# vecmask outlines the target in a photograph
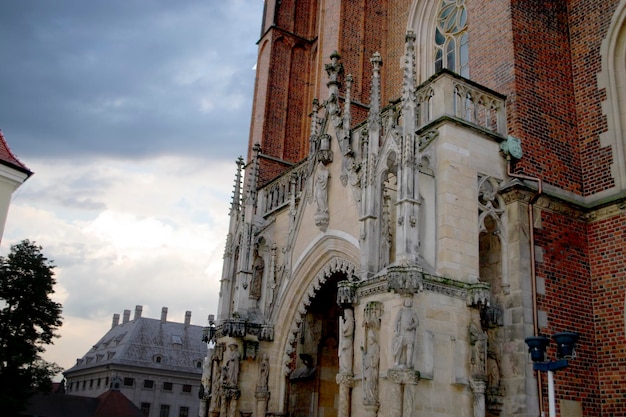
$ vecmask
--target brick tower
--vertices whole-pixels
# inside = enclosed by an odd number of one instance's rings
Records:
[[[428,0],[280,1],[265,1],[247,161],[238,160],[217,318],[207,331],[210,353],[204,378],[206,396],[202,413],[213,415],[380,417],[457,416],[472,417],[561,415],[574,417],[626,415],[626,316],[626,0],[558,0],[544,1]],[[574,358],[549,338],[555,334],[578,335]],[[529,359],[529,341],[546,347],[545,360],[535,366]]]

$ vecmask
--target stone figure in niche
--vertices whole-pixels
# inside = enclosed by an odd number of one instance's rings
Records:
[[[364,403],[369,404],[374,404],[378,402],[378,376],[379,364],[380,348],[377,335],[374,329],[370,328],[367,328],[367,347],[363,357],[363,395]]]
[[[254,251],[254,259],[253,264],[252,277],[249,298],[260,299],[261,296],[263,276],[265,265],[263,258],[259,254],[257,248]]]
[[[403,306],[398,313],[395,323],[395,333],[393,341],[392,350],[394,358],[394,368],[408,368],[412,369],[413,363],[413,354],[416,335],[416,329],[419,324],[418,316],[412,308],[412,296],[410,295],[404,297]]]
[[[225,365],[223,368],[222,373],[223,380],[222,381],[224,386],[233,387],[237,386],[238,382],[239,366],[240,357],[239,348],[237,344],[234,343],[229,345],[229,355]]]
[[[344,310],[343,317],[339,318],[340,335],[338,352],[339,358],[339,373],[352,373],[352,367],[353,345],[353,339],[355,327],[354,312],[350,307]]]
[[[258,388],[258,389],[263,390],[267,390],[268,385],[269,371],[269,359],[267,353],[264,353],[259,364]]]
[[[472,378],[483,380],[486,379],[487,334],[483,330],[478,320],[475,319],[471,322],[469,330],[470,356],[470,370]]]
[[[487,376],[488,386],[492,389],[497,390],[500,386],[500,368],[499,353],[497,350],[500,345],[497,339],[497,329],[492,329],[487,332],[488,334],[487,341],[488,339],[487,348]]]
[[[313,364],[313,359],[311,355],[307,354],[299,354],[300,358],[302,362],[302,365],[293,371],[290,376],[290,380],[298,380],[307,379],[313,376],[317,368]]]
[[[328,219],[328,189],[329,171],[321,161],[317,166],[315,178],[315,187],[314,196],[317,207],[315,215],[315,221],[316,225],[327,225]]]

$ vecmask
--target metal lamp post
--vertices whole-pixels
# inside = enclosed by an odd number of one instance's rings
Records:
[[[529,337],[525,339],[525,343],[528,345],[530,357],[533,362],[533,367],[534,371],[548,372],[548,388],[549,410],[549,417],[556,417],[556,411],[554,387],[554,372],[568,367],[568,360],[575,357],[575,345],[579,338],[579,334],[572,332],[562,332],[551,335],[557,344],[557,360],[551,360],[545,361],[546,349],[550,341],[548,337],[539,336]]]

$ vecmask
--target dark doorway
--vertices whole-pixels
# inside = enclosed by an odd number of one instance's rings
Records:
[[[288,408],[290,417],[337,417],[337,404],[338,386],[336,382],[336,375],[338,371],[338,326],[340,310],[336,302],[337,294],[337,282],[347,279],[344,273],[334,273],[326,282],[313,299],[302,322],[295,352],[296,356],[289,379]]]

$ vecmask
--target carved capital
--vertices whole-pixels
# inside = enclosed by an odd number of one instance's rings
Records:
[[[382,302],[375,301],[367,302],[364,312],[364,324],[371,328],[378,329],[380,326],[380,320],[382,316],[384,310],[384,306]]]
[[[270,393],[266,388],[260,389],[258,387],[255,393],[255,397],[258,401],[259,400],[269,401],[270,397]]]
[[[415,370],[409,369],[392,369],[387,370],[387,379],[397,384],[409,384],[414,385],[418,383],[420,379],[420,372]]]
[[[241,393],[237,386],[224,386],[222,387],[222,391],[221,393],[224,398],[225,399],[229,401],[234,399],[238,399],[239,398]]]
[[[350,388],[354,388],[354,377],[352,373],[338,373],[336,376],[336,383],[339,385],[344,385]]]

